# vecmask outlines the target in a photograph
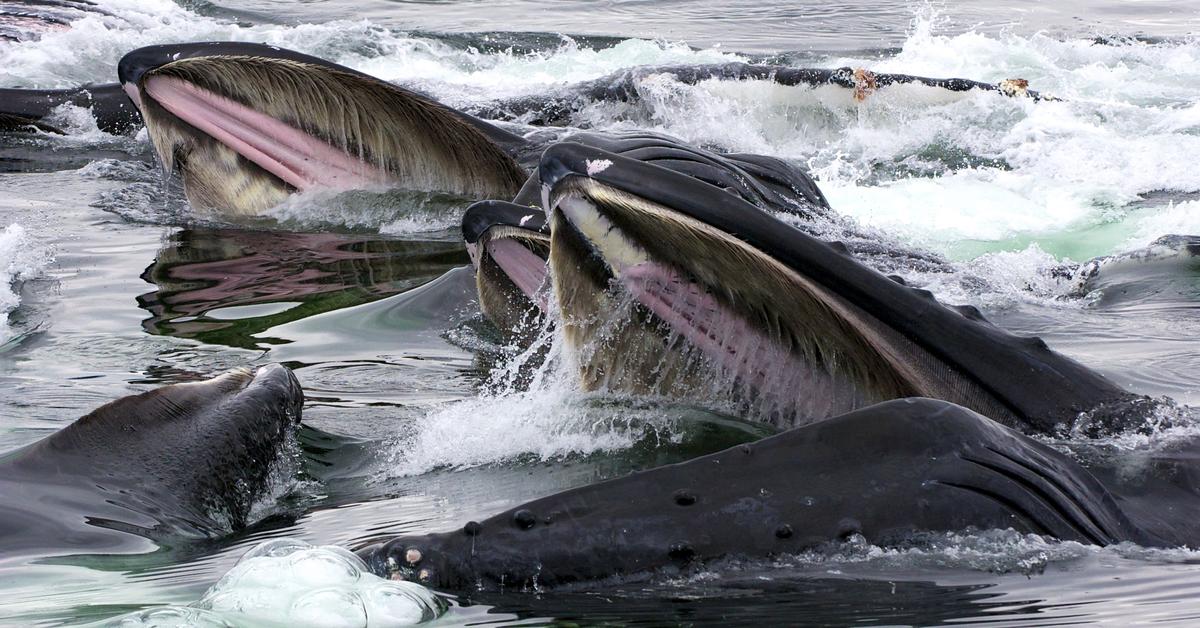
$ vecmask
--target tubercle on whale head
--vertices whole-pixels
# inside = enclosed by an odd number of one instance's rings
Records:
[[[433,534],[416,537],[402,537],[374,543],[359,548],[354,551],[376,575],[387,579],[408,581],[439,589],[465,590],[476,586],[480,583],[475,579],[471,561],[473,554],[470,547],[453,546],[451,534]]]
[[[429,587],[451,590],[529,590],[574,581],[570,574],[544,571],[537,546],[520,537],[533,525],[513,523],[513,530],[483,530],[477,522],[469,522],[460,530],[417,537],[402,537],[388,541],[359,554],[378,575],[392,579],[412,581]],[[487,524],[494,526],[496,520],[490,519]]]

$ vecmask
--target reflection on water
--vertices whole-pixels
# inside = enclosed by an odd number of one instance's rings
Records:
[[[313,234],[223,229],[186,229],[173,234],[141,277],[158,288],[138,297],[138,305],[152,314],[142,323],[147,332],[236,347],[255,348],[262,341],[251,337],[265,329],[320,313],[366,303],[425,283],[452,267],[468,262],[464,251],[458,243],[414,240],[395,240],[324,233]],[[267,304],[281,304],[285,306],[250,308]]]

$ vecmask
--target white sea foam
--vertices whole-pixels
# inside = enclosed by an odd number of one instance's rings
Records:
[[[899,52],[883,59],[837,55],[813,62],[824,67],[852,66],[932,76],[958,76],[992,82],[1013,77],[1029,78],[1034,88],[1067,100],[1037,103],[984,92],[949,98],[930,89],[882,89],[860,105],[825,92],[752,81],[708,81],[689,87],[666,77],[649,77],[637,86],[641,103],[596,103],[577,114],[576,123],[601,129],[648,127],[703,144],[793,158],[811,167],[837,210],[919,245],[947,252],[963,239],[991,244],[971,250],[1018,250],[1037,240],[1044,251],[1060,258],[1070,252],[1054,242],[1097,225],[1131,217],[1122,206],[1150,192],[1200,192],[1200,170],[1190,166],[1200,144],[1200,40],[1102,45],[1089,40],[970,32],[940,35],[940,17],[928,7],[919,7],[908,38]],[[134,46],[200,39],[252,40],[298,49],[386,78],[417,86],[454,105],[464,105],[512,96],[528,96],[637,65],[690,64],[745,60],[746,56],[715,49],[697,50],[678,43],[635,39],[595,48],[566,37],[556,47],[534,52],[466,47],[361,21],[337,21],[320,24],[245,26],[191,12],[165,0],[106,0],[103,6],[121,18],[87,18],[35,42],[0,45],[0,82],[11,85],[63,86],[112,79],[118,58]],[[1196,230],[1186,218],[1186,207],[1165,201],[1132,215],[1131,241],[1094,246],[1087,254],[1117,253],[1113,246],[1149,241],[1166,231]],[[429,227],[431,222],[404,215],[389,230],[405,232]]]
[[[6,86],[50,88],[116,81],[116,64],[126,52],[145,45],[205,40],[250,41],[289,48],[331,60],[388,80],[450,86],[435,93],[442,98],[463,100],[464,91],[489,98],[526,94],[546,85],[570,83],[598,77],[625,67],[647,64],[719,62],[741,57],[711,49],[698,51],[683,44],[634,39],[606,48],[583,47],[567,36],[556,49],[525,54],[508,50],[493,52],[459,48],[433,38],[414,35],[361,20],[338,20],[317,24],[244,26],[226,20],[198,15],[167,0],[103,0],[101,6],[119,17],[91,16],[72,22],[72,29],[51,32],[36,41],[0,45],[0,83]]]
[[[1147,246],[1160,236],[1167,234],[1184,234],[1191,235],[1200,234],[1200,201],[1192,201],[1170,203],[1165,207],[1144,218],[1138,222],[1127,240],[1121,244],[1121,249],[1134,249]]]
[[[412,431],[393,446],[387,462],[391,476],[417,475],[439,468],[466,468],[503,462],[526,456],[548,461],[568,456],[626,449],[646,437],[648,429],[657,431],[664,440],[676,439],[670,412],[654,404],[637,405],[623,402],[617,409],[602,396],[584,393],[579,385],[577,364],[559,326],[545,325],[531,348],[517,354],[495,373],[480,396],[439,407],[415,422]]]
[[[290,628],[321,627],[372,627],[407,626],[433,620],[446,611],[447,604],[430,591],[415,583],[386,580],[371,573],[363,561],[344,548],[333,546],[316,546],[294,539],[278,539],[262,543],[250,551],[196,602],[187,606],[168,606],[128,614],[99,624],[112,627],[161,626],[256,626]]]
[[[9,316],[20,304],[19,283],[39,276],[51,260],[48,250],[36,242],[21,225],[13,223],[0,232],[0,346],[12,339],[14,331],[9,322]]]

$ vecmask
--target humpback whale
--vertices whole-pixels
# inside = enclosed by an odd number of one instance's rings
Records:
[[[6,558],[32,554],[124,553],[141,549],[140,537],[169,543],[220,536],[246,525],[251,505],[266,487],[270,471],[292,426],[299,422],[303,395],[293,373],[278,364],[238,370],[204,381],[169,385],[108,403],[42,440],[0,456],[0,491],[6,497],[0,507],[0,551]]]
[[[1117,470],[1087,467],[1022,433],[1048,434],[1078,425],[1082,416],[1105,428],[1126,426],[1148,403],[1032,338],[1020,338],[993,327],[974,308],[948,308],[773,214],[820,216],[829,206],[801,172],[766,157],[710,154],[655,135],[577,136],[539,153],[541,146],[408,90],[306,55],[250,44],[165,45],[133,52],[120,62],[120,90],[135,102],[164,164],[180,173],[195,205],[253,213],[300,189],[392,185],[506,199],[474,206],[463,225],[484,282],[537,306],[548,256],[567,338],[577,347],[586,386],[687,396],[720,381],[760,419],[793,429],[756,443],[537,500],[452,532],[386,540],[358,549],[377,573],[447,588],[559,585],[688,564],[731,555],[768,556],[854,536],[885,545],[918,531],[1003,527],[1087,543],[1193,544],[1197,517],[1188,456],[1134,487]],[[125,548],[131,535],[153,539],[212,535],[246,522],[247,492],[261,488],[278,434],[299,414],[299,388],[280,366],[256,374],[234,373],[204,384],[179,385],[109,404],[56,435],[0,459],[6,493],[19,497],[0,509],[0,538],[19,552],[51,546],[67,551]],[[827,71],[811,80],[848,89],[856,101],[889,84],[1022,92],[1026,85],[937,84],[858,72]],[[145,477],[162,477],[163,486],[145,486]]]
[[[731,394],[751,400],[758,417],[784,427],[827,418],[889,399],[919,396],[952,401],[1027,433],[1052,433],[1074,426],[1083,414],[1099,430],[1133,425],[1152,405],[1147,399],[1126,392],[1088,368],[1049,349],[1041,339],[1016,337],[988,323],[974,307],[944,307],[927,291],[912,289],[862,264],[852,256],[713,186],[662,168],[583,145],[562,142],[546,150],[538,167],[550,214],[550,260],[567,339],[578,349],[583,381],[589,387],[678,395],[702,394],[715,379],[732,383]]]
[[[722,452],[537,499],[448,532],[376,540],[356,549],[377,574],[455,590],[530,590],[684,568],[725,557],[764,557],[795,552],[850,538],[886,546],[905,542],[918,533],[1002,528],[1095,545],[1179,546],[1196,543],[1200,508],[1193,484],[1195,438],[1152,456],[1143,473],[1131,473],[1122,460],[1077,459],[1031,438],[1097,420],[1102,429],[1122,429],[1141,418],[1150,401],[1124,391],[1085,367],[1051,350],[1040,339],[1015,337],[989,324],[973,307],[951,308],[860,263],[846,251],[811,237],[735,194],[679,172],[587,145],[564,142],[546,149],[537,170],[548,219],[525,205],[483,202],[464,219],[464,235],[479,247],[489,227],[520,228],[544,235],[548,224],[552,277],[568,338],[577,343],[585,382],[636,390],[647,381],[678,383],[687,373],[670,373],[681,344],[689,344],[724,375],[741,381],[747,394],[779,398],[768,418],[792,430]],[[541,259],[531,254],[523,267],[497,262],[509,277],[520,277]],[[526,280],[512,282],[532,299]],[[615,328],[602,325],[615,314],[620,320]]]
[[[796,552],[855,536],[880,546],[902,542],[918,532],[1005,528],[1091,544],[1105,545],[1127,541],[1149,546],[1188,544],[1197,541],[1196,506],[1184,501],[1182,510],[1123,509],[1127,497],[1135,499],[1141,489],[1116,483],[1116,494],[1069,456],[965,408],[939,400],[913,398],[886,402],[713,454],[548,496],[448,532],[378,540],[356,549],[377,574],[449,589],[529,589],[626,576],[663,568],[680,568],[725,556],[760,557]],[[1170,485],[1169,479],[1148,483]]]
[[[154,145],[167,170],[181,173],[186,195],[193,206],[252,214],[277,204],[293,192],[316,188],[349,189],[383,185],[484,197],[515,195],[525,176],[511,153],[526,145],[523,139],[406,89],[312,56],[263,45],[213,42],[146,47],[127,54],[118,65],[119,82],[141,112]]]
[[[549,252],[549,231],[542,206],[541,179],[536,169],[512,202],[480,201],[467,208],[462,219],[462,234],[476,270],[477,286],[483,313],[503,331],[514,331],[524,336],[537,327],[528,323],[538,319],[529,315],[546,310],[545,295],[539,294],[539,288],[546,285],[546,262]],[[665,168],[707,183],[765,210],[792,215],[807,225],[835,223],[837,219],[824,196],[806,172],[782,159],[750,154],[720,154],[693,146],[666,135],[644,132],[601,134],[584,132],[568,136],[564,141],[586,145]]]

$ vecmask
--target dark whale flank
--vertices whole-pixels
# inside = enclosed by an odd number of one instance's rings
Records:
[[[1017,78],[991,83],[962,78],[939,78],[891,73],[875,73],[863,68],[844,67],[835,69],[811,68],[733,62],[729,63],[691,65],[642,66],[619,70],[604,77],[562,87],[538,95],[496,100],[473,108],[475,114],[491,119],[517,119],[540,125],[571,125],[574,114],[597,102],[639,102],[643,95],[641,85],[648,77],[666,76],[681,84],[692,85],[711,80],[730,81],[767,81],[783,86],[807,87],[812,89],[835,88],[845,93],[845,104],[851,106],[871,100],[877,91],[886,92],[888,87],[909,87],[943,90],[947,95],[976,91],[997,93],[1010,97],[1028,97],[1035,101],[1054,101],[1059,99],[1030,89],[1027,81]]]
[[[141,117],[136,107],[130,101],[118,84],[87,85],[79,88],[48,90],[37,90],[0,88],[0,131],[26,130],[31,127],[52,132],[58,131],[42,122],[57,107],[67,104],[89,109],[101,130],[116,134],[130,132],[141,127]]]
[[[380,575],[409,578],[447,589],[551,586],[626,575],[731,555],[764,556],[797,551],[856,534],[877,545],[900,541],[917,531],[1008,528],[1092,544],[1132,541],[1144,544],[1161,544],[1129,520],[1103,486],[1075,462],[1055,450],[962,407],[931,399],[907,399],[889,402],[690,461],[646,471],[539,499],[447,533],[397,538],[357,550]]]
[[[251,505],[261,495],[291,426],[299,422],[303,397],[298,382],[288,369],[275,364],[252,370],[242,368],[203,382],[174,384],[106,404],[45,439],[0,457],[0,492],[6,497],[0,507],[0,549],[7,557],[30,553],[120,553],[141,545],[130,535],[159,540],[202,538],[223,535],[246,524]]]

